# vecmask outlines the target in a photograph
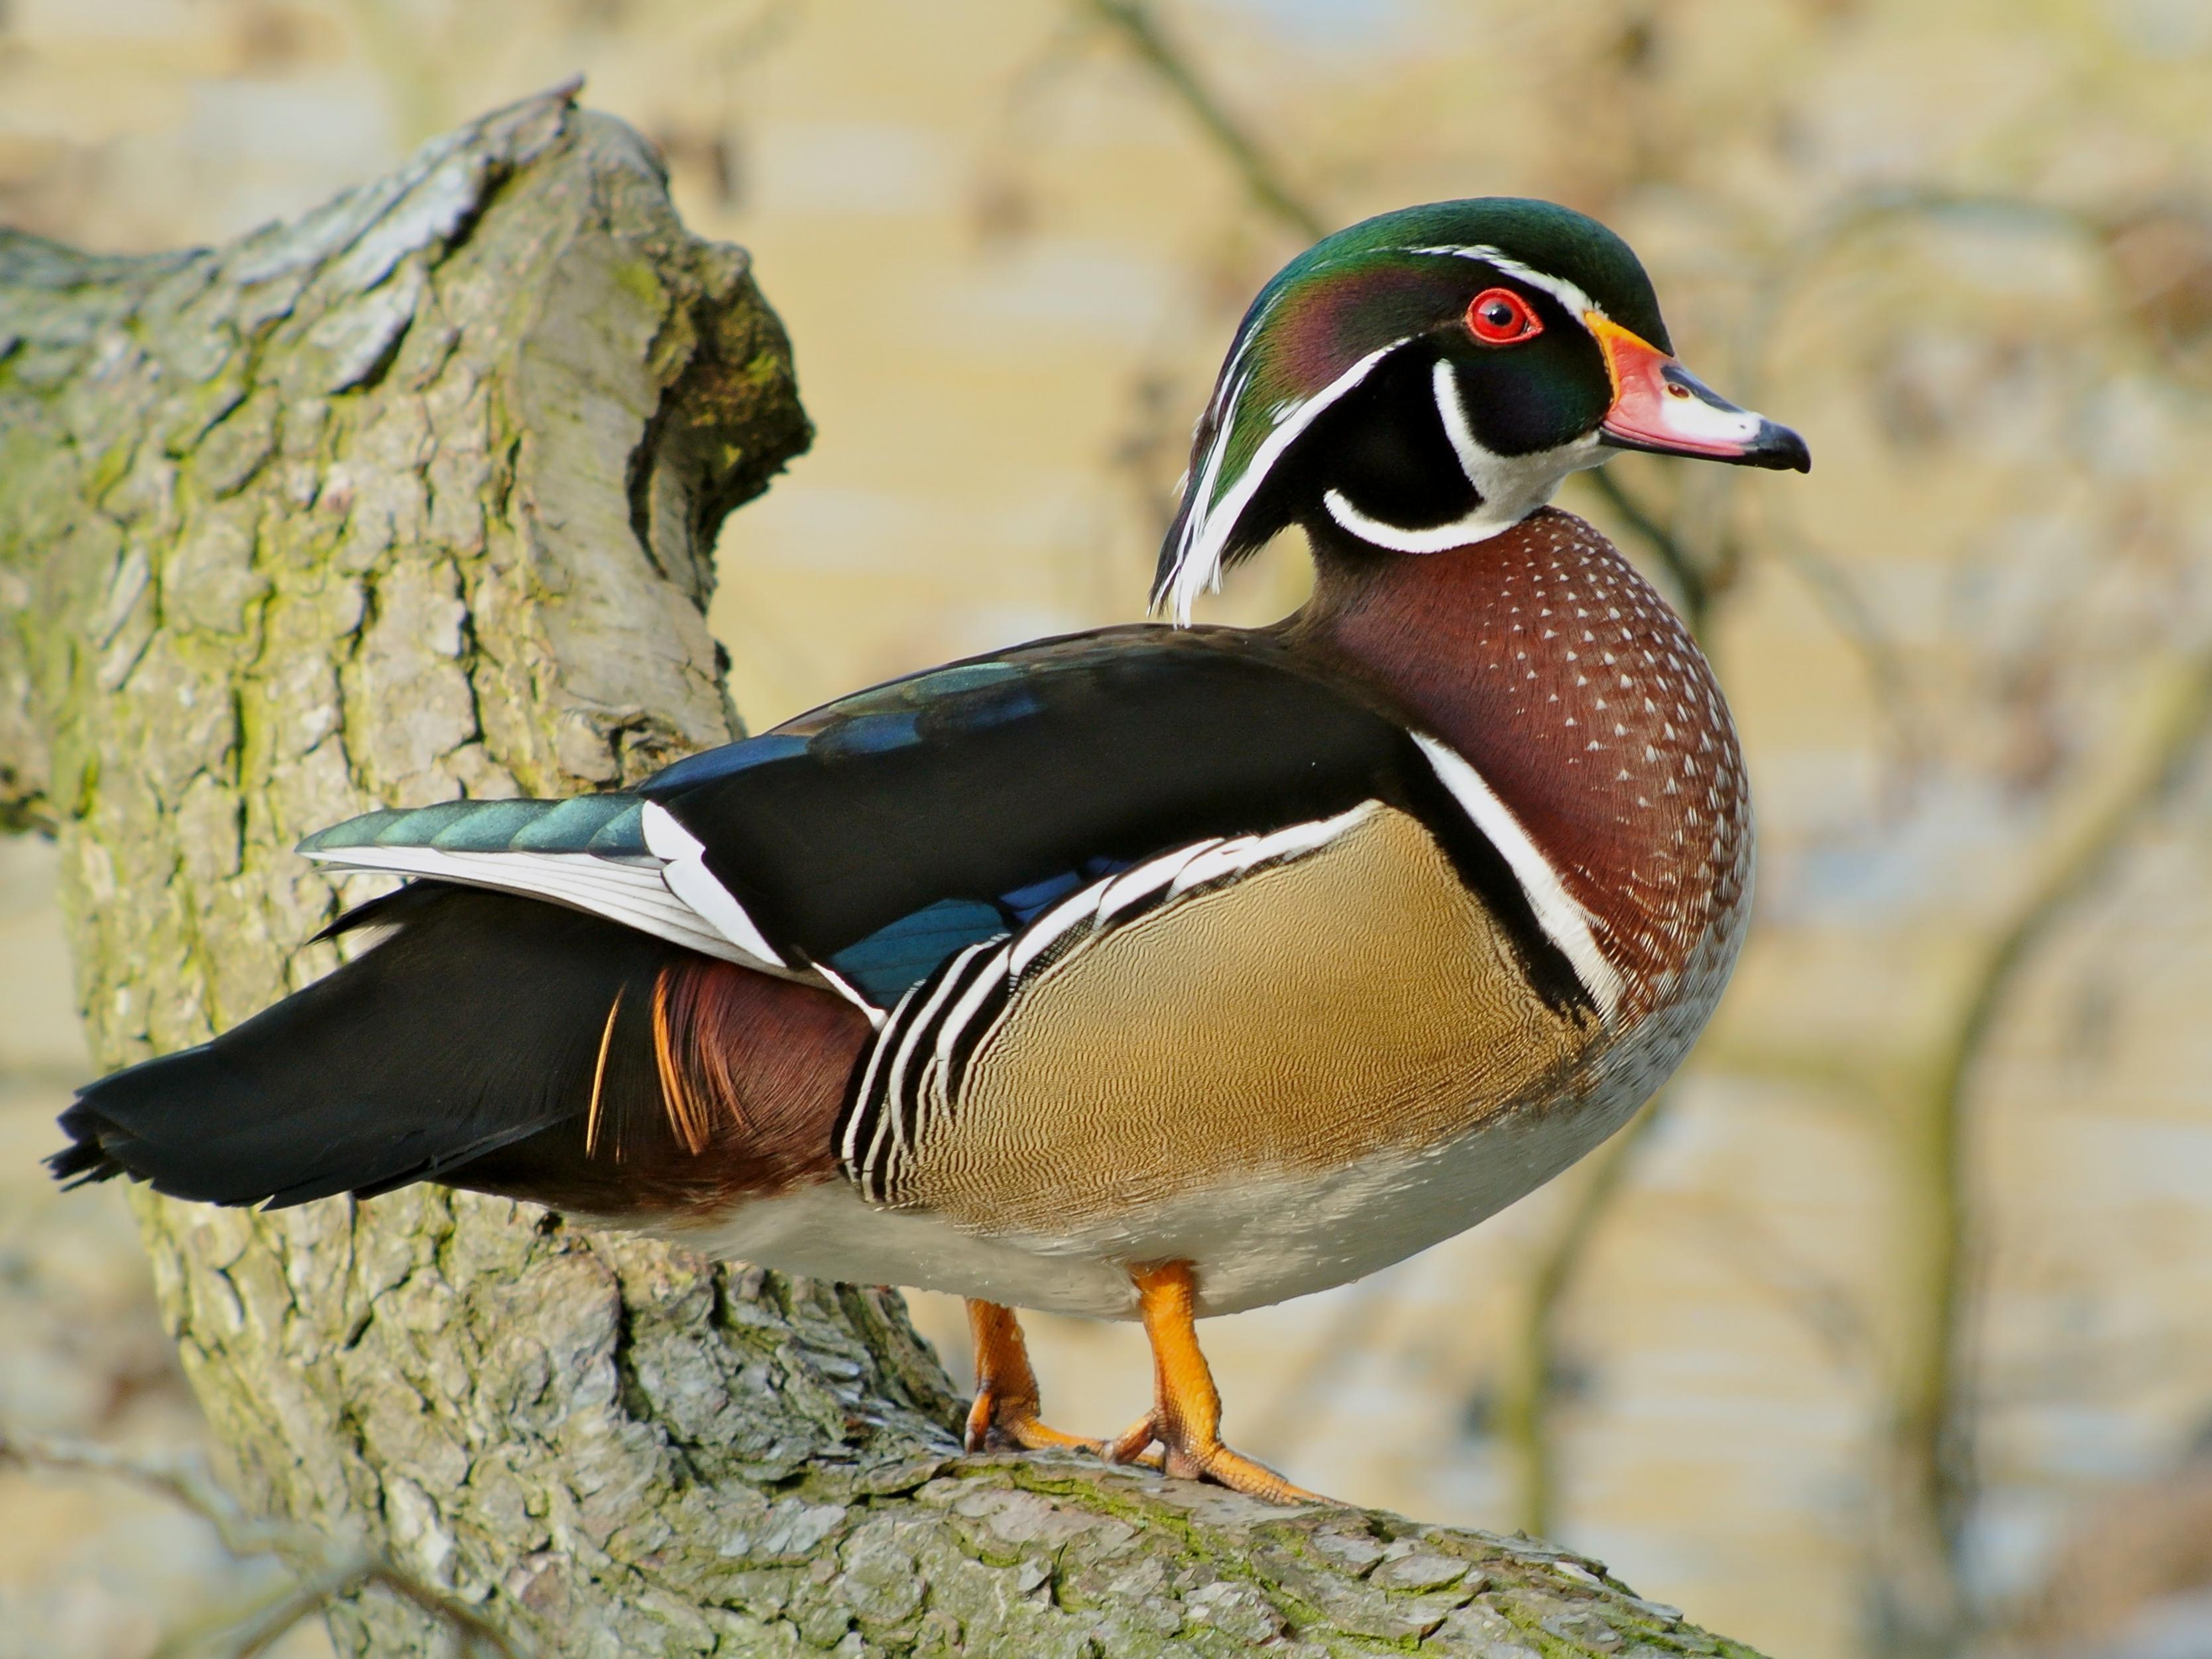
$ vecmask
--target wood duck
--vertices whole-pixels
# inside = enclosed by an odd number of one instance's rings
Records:
[[[1152,596],[1173,619],[1036,641],[893,681],[673,766],[631,790],[559,800],[466,800],[358,817],[301,844],[324,867],[413,878],[335,921],[325,936],[378,928],[384,942],[218,1038],[90,1085],[64,1115],[58,1176],[132,1176],[185,1199],[282,1206],[428,1180],[528,1200],[730,1257],[835,1279],[936,1288],[968,1297],[977,1363],[971,1446],[1082,1447],[1283,1501],[1311,1496],[1229,1448],[1192,1321],[1341,1285],[1469,1227],[1552,1177],[1621,1125],[1677,1064],[1715,1006],[1746,925],[1753,845],[1745,775],[1729,710],[1677,617],[1602,536],[1545,503],[1565,475],[1628,448],[1806,471],[1800,437],[1718,397],[1675,362],[1648,276],[1620,239],[1583,215],[1540,201],[1485,198],[1384,214],[1325,239],[1271,280],[1246,314],[1201,420]],[[1153,1408],[1111,1443],[1045,1427],[1013,1306],[1144,1322],[1156,1358]],[[1304,531],[1318,567],[1311,602],[1271,628],[1190,626],[1193,600],[1288,526]]]

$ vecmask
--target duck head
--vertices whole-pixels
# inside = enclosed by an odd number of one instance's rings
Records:
[[[1797,434],[1725,400],[1677,363],[1648,276],[1627,244],[1589,217],[1546,201],[1493,197],[1433,204],[1379,216],[1329,236],[1291,263],[1266,286],[1246,313],[1196,432],[1181,505],[1163,548],[1152,599],[1184,622],[1199,592],[1218,585],[1222,570],[1292,522],[1307,526],[1319,544],[1342,541],[1408,555],[1440,551],[1494,536],[1544,505],[1565,475],[1631,449],[1808,471],[1810,453]]]

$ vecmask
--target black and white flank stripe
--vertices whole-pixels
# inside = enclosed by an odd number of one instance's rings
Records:
[[[1020,994],[1053,968],[1117,927],[1227,886],[1259,870],[1290,862],[1323,848],[1380,809],[1370,800],[1326,819],[1293,825],[1269,835],[1208,838],[1176,848],[1075,891],[1019,931],[968,945],[905,993],[876,1039],[840,1127],[838,1149],[843,1171],[871,1204],[896,1207],[914,1154],[948,1125],[958,1107],[970,1065],[1011,1013]]]

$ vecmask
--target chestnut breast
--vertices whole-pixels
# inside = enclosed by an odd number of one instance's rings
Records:
[[[1591,916],[1596,939],[1626,980],[1623,1016],[1645,1012],[1720,939],[1731,936],[1748,890],[1753,840],[1747,783],[1732,721],[1707,662],[1678,617],[1605,538],[1577,516],[1547,507],[1498,536],[1443,553],[1363,560],[1354,572],[1329,572],[1297,632],[1380,683],[1479,770]]]

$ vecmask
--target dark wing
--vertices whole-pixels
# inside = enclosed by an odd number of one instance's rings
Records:
[[[837,970],[883,1007],[967,944],[1015,930],[1075,888],[1179,846],[1211,837],[1269,835],[1377,799],[1420,817],[1522,945],[1538,987],[1574,1000],[1579,986],[1502,856],[1469,823],[1395,711],[1362,682],[1311,661],[1269,633],[1137,626],[1048,641],[920,674],[831,703],[750,741],[677,763],[637,790],[699,842],[703,867],[781,951]]]
[[[1451,796],[1398,711],[1365,683],[1303,655],[1268,632],[1134,626],[1037,642],[898,680],[824,706],[760,736],[677,763],[632,792],[556,802],[462,802],[368,816],[310,838],[302,849],[330,862],[506,888],[588,910],[692,949],[802,978],[824,969],[881,1010],[967,945],[1014,931],[1077,889],[1170,850],[1210,838],[1264,836],[1377,799],[1421,818],[1520,946],[1530,979],[1550,1001],[1586,1001],[1571,964],[1545,933],[1510,866]]]

